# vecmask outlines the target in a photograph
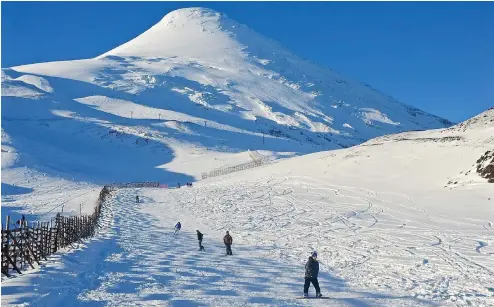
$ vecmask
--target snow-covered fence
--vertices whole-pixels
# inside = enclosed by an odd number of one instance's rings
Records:
[[[10,276],[10,272],[14,270],[20,274],[22,269],[29,267],[34,268],[35,263],[39,265],[41,260],[46,260],[48,256],[58,251],[59,249],[64,248],[81,239],[90,237],[94,235],[98,222],[103,204],[109,196],[112,188],[108,186],[104,186],[101,191],[93,213],[89,215],[74,216],[68,217],[58,213],[56,217],[49,222],[43,222],[29,223],[24,217],[15,223],[11,223],[10,216],[7,216],[5,227],[1,229],[2,238],[1,273]]]
[[[155,187],[160,187],[160,183],[158,182],[133,182],[131,183],[114,183],[106,185],[107,186],[113,188],[121,189],[122,188],[137,188],[148,187],[152,187],[157,188]]]
[[[255,160],[250,162],[237,165],[214,170],[211,171],[206,173],[202,173],[202,179],[205,179],[209,177],[214,177],[223,175],[248,169],[256,167],[258,167],[264,164],[268,161],[269,157],[263,157],[263,158]]]

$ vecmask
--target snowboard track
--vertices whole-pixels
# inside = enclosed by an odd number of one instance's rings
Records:
[[[494,295],[486,286],[494,275],[486,254],[476,252],[469,245],[473,240],[469,234],[444,231],[434,225],[434,219],[416,221],[408,217],[406,207],[393,211],[390,204],[398,200],[385,198],[387,193],[331,184],[302,177],[287,176],[276,180],[269,177],[254,181],[212,183],[179,189],[121,189],[103,210],[100,231],[90,244],[72,253],[59,255],[55,264],[64,263],[71,271],[53,268],[31,282],[40,294],[31,301],[36,305],[63,303],[104,302],[109,306],[155,305],[160,306],[242,306],[250,304],[296,306],[307,304],[318,305],[317,300],[294,302],[293,297],[301,294],[303,266],[310,251],[318,250],[321,266],[320,281],[324,294],[332,296],[335,306],[359,305],[366,306],[370,301],[380,305],[429,306],[435,301],[443,305],[489,304]],[[199,253],[194,230],[183,229],[176,237],[170,227],[184,216],[197,219],[205,230],[205,253]],[[235,243],[234,257],[225,257],[220,235],[214,240],[213,233],[224,233],[225,229],[232,231]],[[63,279],[52,286],[45,285],[47,276]],[[407,240],[393,235],[393,229],[399,229],[407,236]],[[135,204],[135,195],[139,195],[142,202]],[[409,203],[414,200],[403,196],[403,202]],[[410,207],[412,211],[426,212]],[[485,223],[478,228],[490,227]],[[76,277],[67,280],[67,275]]]
[[[231,183],[214,183],[182,193],[171,193],[179,205],[195,212],[210,224],[215,226],[218,216],[233,217],[221,229],[233,229],[237,232],[250,232],[246,239],[251,244],[273,245],[283,255],[290,254],[301,261],[309,250],[315,249],[323,256],[319,261],[333,273],[354,285],[376,290],[392,289],[400,293],[408,293],[430,301],[453,302],[460,305],[477,300],[486,302],[494,297],[486,288],[493,276],[492,259],[483,258],[481,264],[471,252],[476,249],[471,243],[476,235],[450,230],[444,235],[438,223],[447,219],[432,214],[415,202],[411,196],[401,193],[365,189],[322,182],[310,177],[288,175],[275,180],[268,176],[256,181],[239,181]],[[409,239],[404,239],[391,234],[398,229]],[[262,233],[274,233],[276,238],[272,239],[263,238]],[[424,217],[417,220],[413,211],[417,212]],[[490,224],[476,225],[485,228]],[[376,275],[376,265],[381,268]],[[403,261],[398,258],[409,259],[413,261]],[[456,225],[467,225],[464,221]],[[433,239],[438,243],[430,244]],[[230,211],[227,215],[223,210]]]

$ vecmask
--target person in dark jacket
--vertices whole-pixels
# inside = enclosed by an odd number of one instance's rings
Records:
[[[139,203],[139,196],[136,196],[136,203]]]
[[[199,243],[200,250],[198,251],[203,251],[205,250],[203,246],[202,245],[203,235],[198,229],[197,232],[197,236]]]
[[[179,221],[175,226],[175,230],[174,234],[177,234],[181,229],[181,224]]]
[[[319,263],[317,260],[317,253],[315,250],[309,258],[305,266],[305,276],[304,293],[304,297],[308,297],[308,292],[311,282],[314,287],[316,291],[316,297],[322,297],[318,281]]]
[[[229,231],[226,231],[226,235],[224,237],[224,243],[226,247],[226,254],[228,255],[232,255],[231,244],[232,246],[233,240],[231,236],[230,237]]]

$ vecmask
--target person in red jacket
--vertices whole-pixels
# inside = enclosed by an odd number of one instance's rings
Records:
[[[228,255],[232,255],[231,244],[232,246],[233,240],[231,236],[230,237],[229,231],[226,231],[226,235],[224,237],[224,243],[226,247],[226,254]]]

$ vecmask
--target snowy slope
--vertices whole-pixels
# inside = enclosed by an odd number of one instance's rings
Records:
[[[197,185],[193,190],[173,191],[163,197],[175,197],[177,205],[213,229],[230,229],[247,245],[270,246],[274,259],[296,258],[301,266],[308,251],[317,249],[325,269],[354,287],[402,298],[411,297],[446,306],[494,306],[494,185],[476,173],[464,174],[487,150],[494,150],[494,108],[467,121],[449,129],[405,133],[378,138],[352,148],[313,154],[286,160],[275,165],[211,180]],[[401,305],[398,299],[389,306]],[[418,306],[430,303],[416,302]]]
[[[445,127],[451,125],[448,121],[405,105],[367,86],[349,80],[300,58],[273,41],[215,11],[202,8],[189,8],[171,12],[142,35],[94,59],[34,64],[2,69],[2,160],[11,161],[2,165],[2,183],[7,187],[20,188],[41,190],[42,185],[34,185],[28,178],[22,182],[18,175],[27,172],[49,180],[95,186],[110,182],[153,180],[174,185],[199,178],[201,173],[226,165],[233,165],[250,161],[248,150],[264,155],[293,155],[352,146],[376,136],[403,131]],[[8,198],[12,207],[24,207],[31,201],[27,197],[19,203],[14,196]],[[80,200],[67,203],[67,208],[79,210]],[[42,193],[59,193],[63,191],[50,188]],[[50,204],[39,212],[54,209]]]
[[[391,132],[444,127],[450,122],[401,104],[389,97],[361,84],[347,80],[328,70],[322,69],[296,56],[278,44],[221,14],[208,9],[192,8],[174,11],[165,16],[162,20],[140,36],[94,59],[77,61],[46,63],[14,67],[19,72],[66,78],[85,82],[131,94],[132,101],[149,106],[159,106],[166,109],[174,105],[190,114],[202,114],[206,119],[218,115],[229,115],[237,126],[244,126],[250,130],[290,127],[297,128],[317,140],[315,135],[309,132],[332,133],[328,138],[335,142],[337,136],[345,139],[344,145],[359,143],[364,139]],[[208,116],[204,114],[204,110],[212,111]],[[200,107],[189,110],[192,105]]]
[[[286,160],[270,166],[208,180],[197,184],[193,189],[173,190],[166,194],[149,192],[153,199],[174,200],[182,213],[181,219],[192,216],[210,230],[231,230],[240,243],[266,250],[266,258],[302,267],[308,253],[312,250],[318,250],[324,273],[330,274],[321,280],[326,293],[335,297],[350,296],[356,292],[370,293],[367,300],[356,300],[355,305],[401,306],[410,304],[416,306],[494,306],[494,185],[476,173],[464,174],[487,150],[494,151],[494,108],[449,129],[405,133],[374,139],[353,148],[313,154]],[[350,289],[331,289],[335,283],[333,278],[344,280]],[[384,300],[375,302],[376,297]]]
[[[122,189],[104,210],[104,225],[96,239],[73,253],[55,256],[46,266],[33,273],[2,283],[2,302],[9,305],[46,306],[92,304],[114,306],[451,306],[494,306],[494,185],[474,172],[454,184],[448,183],[478,160],[486,150],[494,150],[494,108],[448,129],[403,133],[374,139],[352,148],[317,153],[284,160],[275,164],[198,182],[192,188],[170,189]],[[312,250],[318,250],[321,269],[319,279],[323,294],[332,299],[303,301],[292,299],[302,294],[304,262]],[[225,230],[230,230],[234,238],[233,257],[218,256],[224,252],[221,240]],[[197,251],[196,228],[204,233],[205,254]],[[182,233],[172,236],[172,228],[176,221],[182,221]],[[140,195],[142,203],[134,204],[135,195]]]
[[[399,131],[445,127],[449,122],[404,105],[366,86],[347,80],[328,70],[322,69],[294,55],[277,43],[262,36],[219,13],[207,9],[193,8],[174,11],[165,16],[160,22],[138,37],[94,59],[75,61],[45,63],[15,67],[11,70],[3,70],[2,77],[7,90],[4,96],[37,97],[41,95],[49,99],[51,93],[63,92],[68,98],[86,100],[105,99],[103,92],[110,99],[125,100],[152,108],[147,112],[155,120],[160,109],[182,111],[189,115],[196,115],[207,120],[224,121],[226,116],[236,127],[252,131],[278,129],[295,139],[305,142],[307,137],[300,137],[299,132],[304,132],[317,143],[328,148],[330,144],[322,136],[342,145],[352,145],[375,136]],[[57,85],[50,85],[53,77],[68,79]],[[122,117],[129,117],[132,106],[124,106],[129,111]],[[297,132],[285,131],[287,127],[297,128]],[[141,118],[141,112],[136,111],[135,118]],[[16,95],[15,88],[25,89]],[[102,111],[112,114],[110,110]],[[37,77],[30,74],[45,76]],[[55,79],[56,83],[63,81]]]
[[[342,306],[366,306],[366,302],[389,303],[397,302],[393,297],[379,297],[372,293],[350,291],[344,281],[321,273],[321,279],[332,282],[324,285],[328,289],[340,292],[336,299],[304,302],[293,298],[300,295],[301,274],[304,270],[293,263],[270,258],[270,248],[244,245],[234,237],[233,258],[222,256],[224,249],[220,244],[223,232],[203,229],[199,221],[184,215],[179,206],[161,198],[162,191],[155,189],[144,190],[126,189],[118,192],[110,210],[104,210],[103,229],[92,243],[63,255],[53,255],[46,266],[29,274],[2,282],[2,304],[9,306],[104,306],[304,306]],[[203,244],[207,250],[202,253],[197,251],[197,242],[192,225],[201,229],[205,235]],[[185,225],[183,231],[174,237],[171,227],[178,219]],[[402,306],[415,306],[416,299],[411,298],[401,298]],[[140,205],[133,204],[134,194],[147,194]]]
[[[493,109],[458,125],[403,104],[375,90],[297,57],[285,48],[221,14],[208,9],[192,8],[173,11],[142,35],[93,59],[35,64],[2,69],[2,215],[25,213],[28,220],[47,219],[62,208],[67,215],[92,211],[100,186],[108,182],[157,181],[173,185],[198,179],[203,171],[248,162],[259,156],[285,157],[313,153],[283,160],[272,165],[197,182],[192,189],[121,190],[105,214],[106,225],[96,240],[74,253],[61,256],[33,274],[2,283],[2,303],[47,306],[66,304],[189,306],[193,305],[230,306],[250,304],[295,306],[304,304],[326,306],[328,302],[298,302],[291,299],[301,292],[300,279],[308,251],[316,248],[321,255],[323,292],[334,297],[331,306],[406,306],[455,305],[494,306],[493,223],[493,186],[478,174],[478,165],[489,170],[485,153],[494,150]],[[233,260],[224,266],[214,258],[222,252],[221,237],[226,229],[232,230],[241,262]],[[197,225],[205,231],[208,254],[196,255],[194,233]],[[179,219],[185,222],[184,234],[177,242],[168,236],[168,227]],[[145,203],[133,206],[131,202],[137,192]]]

